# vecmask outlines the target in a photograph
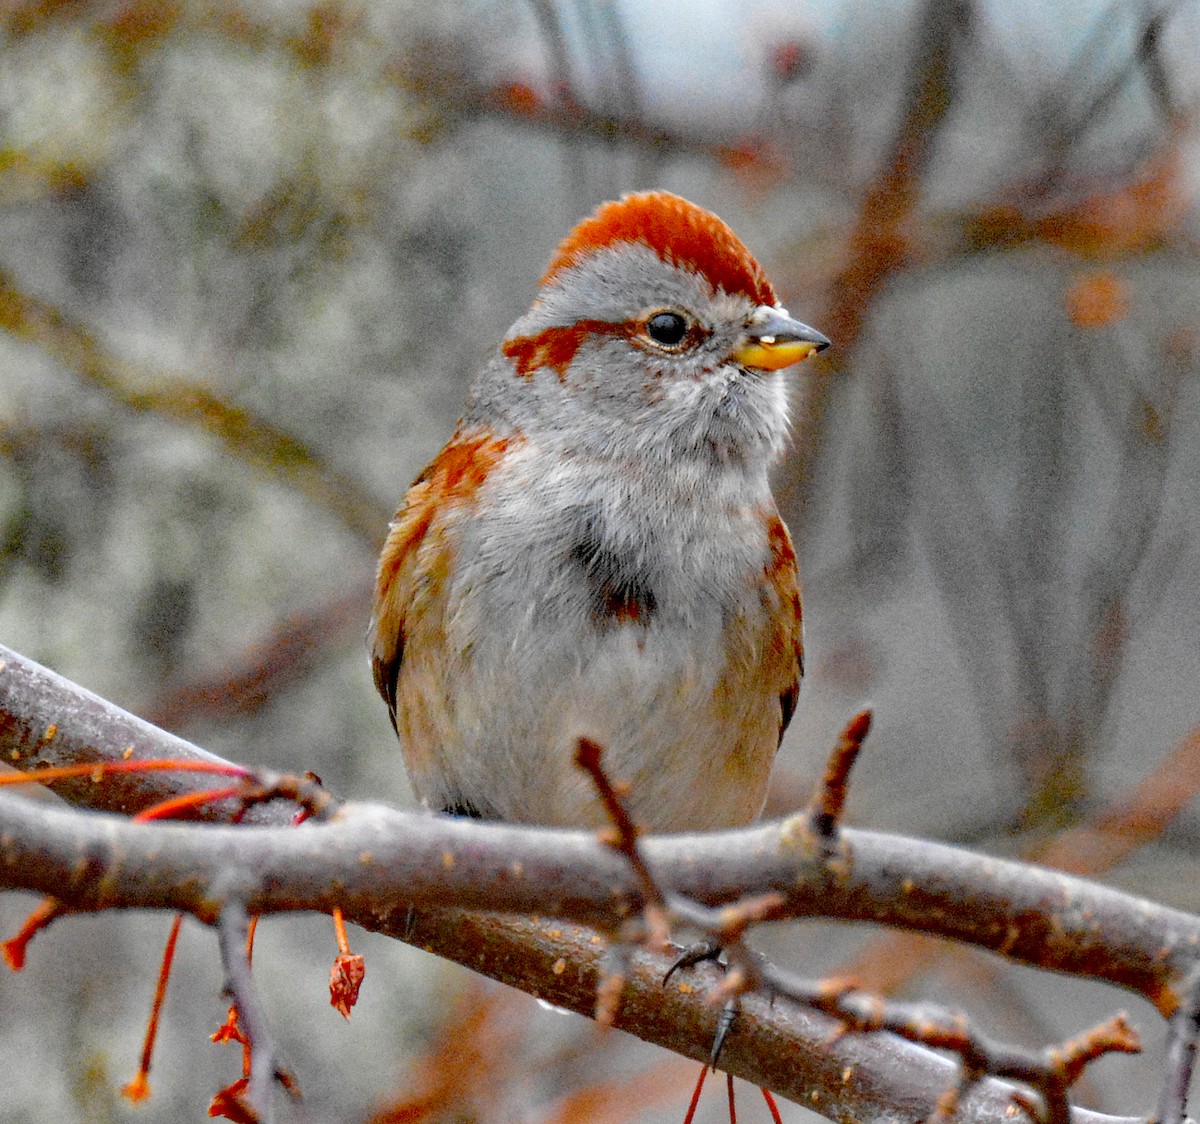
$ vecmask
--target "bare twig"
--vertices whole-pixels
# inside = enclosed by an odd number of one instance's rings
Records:
[[[1011,1078],[1029,1085],[1041,1097],[1041,1109],[1035,1114],[1040,1124],[1068,1124],[1070,1112],[1067,1090],[1079,1079],[1088,1063],[1108,1052],[1141,1052],[1140,1038],[1122,1014],[1058,1047],[1035,1051],[993,1042],[972,1027],[966,1017],[933,1006],[894,1003],[863,993],[842,980],[805,981],[781,971],[750,950],[743,939],[749,926],[776,913],[784,902],[782,894],[744,899],[719,909],[696,906],[677,894],[671,895],[657,885],[638,848],[638,832],[617,790],[602,769],[600,747],[587,739],[579,740],[576,762],[589,772],[614,826],[615,837],[606,842],[625,856],[641,889],[647,930],[656,932],[674,918],[698,926],[727,957],[729,966],[720,986],[711,994],[725,1005],[709,1064],[715,1068],[741,997],[753,992],[771,997],[784,996],[838,1019],[844,1030],[870,1033],[884,1029],[922,1046],[954,1052],[961,1062],[957,1081],[939,1099],[933,1113],[934,1120],[947,1121],[955,1114],[965,1092],[986,1077]],[[814,794],[807,812],[808,828],[822,843],[835,843],[848,790],[849,776],[870,725],[870,712],[864,710],[849,723],[830,756],[822,783]],[[834,848],[821,848],[826,861],[837,861]],[[615,997],[600,1002],[606,1013],[613,1011]],[[708,957],[684,956],[684,962],[694,964]]]
[[[295,1096],[295,1082],[276,1059],[276,1048],[259,1000],[246,950],[249,927],[249,917],[240,899],[231,895],[223,901],[216,924],[219,945],[225,980],[225,991],[238,1012],[238,1023],[250,1049],[251,1065],[245,1101],[255,1118],[268,1124],[274,1120],[273,1086],[276,1079]]]
[[[282,690],[311,672],[320,653],[345,642],[347,637],[361,638],[363,606],[370,603],[371,585],[361,584],[334,599],[288,617],[245,649],[226,658],[218,674],[171,681],[141,713],[148,722],[174,730],[190,723],[225,719],[257,710]]]
[[[1108,1053],[1140,1053],[1141,1039],[1122,1013],[1062,1045],[1035,1050],[992,1041],[973,1027],[967,1018],[930,1005],[895,1003],[858,991],[838,980],[812,981],[798,979],[763,961],[757,966],[763,985],[773,994],[785,996],[838,1019],[846,1030],[860,1032],[885,1030],[926,1047],[950,1051],[958,1056],[962,1067],[957,1081],[939,1100],[935,1116],[950,1117],[968,1088],[989,1076],[1026,1083],[1041,1096],[1044,1110],[1035,1116],[1048,1124],[1065,1124],[1069,1116],[1068,1089],[1080,1078],[1087,1064]]]
[[[815,791],[807,810],[814,831],[822,837],[832,838],[839,828],[847,797],[850,775],[871,725],[872,715],[871,710],[864,710],[854,717],[846,726],[828,760],[822,781]]]
[[[1200,967],[1197,967],[1182,988],[1182,1001],[1170,1020],[1163,1083],[1155,1117],[1156,1124],[1181,1124],[1186,1119],[1188,1094],[1195,1066],[1197,1043],[1200,1038]]]
[[[665,948],[668,938],[667,903],[657,883],[649,871],[638,845],[640,830],[634,822],[617,787],[610,781],[601,764],[602,748],[590,738],[580,738],[577,743],[576,764],[590,775],[613,826],[616,835],[601,834],[601,840],[626,858],[638,884],[642,899],[642,917],[646,926],[645,944],[655,949]]]
[[[847,242],[845,261],[826,295],[826,312],[818,318],[844,358],[851,355],[875,300],[890,279],[908,262],[913,219],[921,201],[925,173],[941,127],[955,103],[961,55],[972,34],[973,5],[965,0],[927,0],[921,6],[912,71],[907,82],[906,100],[890,149],[873,181],[869,184]],[[804,515],[812,488],[816,452],[825,445],[821,439],[830,391],[828,378],[814,379],[805,395],[804,410],[796,419],[795,455],[779,501],[785,513]]]
[[[304,815],[300,822],[329,820],[341,803],[334,795],[324,788],[319,778],[310,772],[303,775],[262,770],[258,770],[245,779],[243,790],[234,797],[245,809],[277,799],[284,799],[299,807]]]

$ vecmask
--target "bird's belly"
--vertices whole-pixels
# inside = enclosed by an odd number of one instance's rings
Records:
[[[434,782],[444,790],[429,801],[436,805],[473,807],[487,817],[531,823],[599,827],[607,821],[590,779],[573,764],[577,740],[584,736],[602,746],[602,763],[610,779],[628,784],[628,801],[637,822],[650,831],[706,830],[748,823],[760,811],[778,738],[778,707],[743,669],[740,674],[722,657],[722,629],[675,630],[625,623],[617,627],[558,630],[558,643],[528,636],[502,650],[477,645],[459,665],[457,681],[442,685],[454,713],[440,737],[456,749],[445,756]]]

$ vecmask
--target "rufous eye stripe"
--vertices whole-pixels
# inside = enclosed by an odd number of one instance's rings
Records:
[[[727,224],[716,215],[680,197],[665,191],[627,195],[619,201],[607,203],[578,225],[558,247],[540,283],[545,287],[561,272],[576,265],[594,252],[622,243],[641,243],[654,251],[666,263],[689,268],[706,279],[714,291],[745,295],[756,305],[776,306],[778,299],[761,266]]]
[[[540,367],[549,367],[556,372],[560,380],[565,380],[567,370],[585,339],[603,335],[627,335],[630,331],[629,324],[595,320],[581,320],[571,325],[551,327],[531,336],[514,337],[504,341],[502,351],[513,363],[517,374],[528,379]]]

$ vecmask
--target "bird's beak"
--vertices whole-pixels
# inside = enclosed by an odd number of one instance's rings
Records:
[[[733,353],[733,359],[743,367],[764,370],[777,370],[793,365],[829,347],[831,341],[820,332],[791,317],[786,309],[763,305],[756,310],[750,320],[743,339]]]

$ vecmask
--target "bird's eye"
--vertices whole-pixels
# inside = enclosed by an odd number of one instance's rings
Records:
[[[654,314],[646,321],[645,328],[646,334],[652,341],[665,347],[676,347],[683,341],[688,332],[689,326],[688,321],[678,313],[670,311],[663,311]]]

